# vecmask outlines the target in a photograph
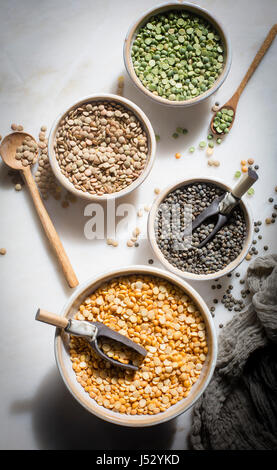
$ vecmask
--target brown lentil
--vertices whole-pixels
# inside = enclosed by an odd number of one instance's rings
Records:
[[[146,165],[148,150],[147,136],[140,121],[133,112],[118,103],[104,101],[100,102],[87,103],[70,111],[61,122],[55,137],[54,148],[57,160],[63,175],[79,190],[100,196],[106,194],[118,192],[126,188],[138,178]]]
[[[117,95],[122,96],[123,96],[124,86],[124,76],[120,76],[118,77],[117,86]]]
[[[15,157],[17,160],[21,160],[22,165],[25,167],[32,165],[36,162],[38,155],[38,146],[36,142],[31,138],[32,137],[26,136],[21,145],[16,148],[16,153]]]

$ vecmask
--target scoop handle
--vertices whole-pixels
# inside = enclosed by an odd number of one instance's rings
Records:
[[[253,170],[248,170],[248,174],[247,174],[240,180],[232,191],[232,195],[239,199],[243,196],[253,184],[257,181],[258,177],[257,173]]]
[[[68,325],[68,321],[65,317],[61,317],[55,314],[51,313],[46,310],[42,309],[38,309],[35,319],[42,322],[61,328],[65,329]]]
[[[72,267],[68,257],[66,253],[59,237],[42,201],[38,190],[33,178],[32,173],[29,166],[23,168],[22,171],[29,190],[42,225],[49,241],[61,266],[66,279],[70,287],[73,288],[77,286],[79,282]]]

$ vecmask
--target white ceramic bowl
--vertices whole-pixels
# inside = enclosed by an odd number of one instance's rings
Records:
[[[59,329],[56,329],[55,341],[54,346],[57,365],[66,386],[76,400],[86,409],[91,413],[105,420],[119,425],[136,427],[145,426],[149,426],[168,421],[189,409],[196,401],[205,390],[212,376],[216,362],[217,350],[217,340],[213,320],[206,304],[199,294],[188,284],[177,276],[156,268],[149,267],[139,266],[125,267],[99,275],[98,277],[91,279],[79,287],[70,298],[62,310],[61,315],[71,319],[77,312],[80,305],[85,298],[93,292],[103,283],[120,276],[138,274],[153,275],[165,279],[181,288],[195,303],[199,309],[206,325],[207,333],[208,352],[207,357],[198,380],[193,386],[188,396],[169,408],[165,411],[154,415],[129,415],[115,412],[97,404],[76,380],[76,376],[72,368],[68,346],[69,340],[69,336]]]
[[[173,107],[187,107],[201,102],[211,96],[224,82],[229,72],[231,64],[231,45],[227,34],[221,23],[215,18],[214,14],[212,14],[205,9],[197,5],[191,3],[175,1],[156,6],[142,15],[130,28],[125,39],[123,52],[125,67],[133,83],[146,95],[155,101],[159,103]],[[131,55],[132,45],[138,31],[148,20],[148,19],[153,16],[170,10],[186,10],[202,17],[213,25],[220,35],[224,46],[224,67],[222,72],[214,83],[214,85],[205,92],[193,99],[181,101],[172,101],[155,95],[144,86],[136,75],[133,65]]]
[[[169,186],[158,195],[151,208],[148,218],[148,236],[152,249],[159,260],[164,266],[166,268],[175,274],[189,280],[196,280],[205,281],[219,278],[227,274],[237,268],[244,259],[250,248],[252,242],[254,231],[254,227],[252,214],[248,205],[242,197],[240,205],[244,215],[246,224],[246,235],[243,247],[239,255],[223,269],[214,273],[208,274],[195,274],[187,271],[183,271],[173,266],[165,257],[159,247],[156,240],[154,226],[158,208],[168,194],[180,187],[193,183],[200,183],[202,182],[215,184],[226,191],[231,191],[232,189],[222,181],[218,179],[204,178],[193,178],[185,180],[181,180]]]
[[[146,179],[152,168],[156,152],[156,140],[154,131],[149,120],[143,111],[135,104],[131,101],[118,95],[101,93],[88,96],[81,99],[74,103],[60,114],[56,119],[52,126],[49,136],[48,147],[49,160],[54,174],[63,187],[77,196],[92,201],[102,201],[109,200],[124,196],[130,193],[134,190]],[[148,156],[145,167],[139,177],[123,190],[109,194],[105,194],[101,196],[88,193],[78,189],[62,174],[61,169],[56,158],[54,148],[55,136],[60,123],[69,111],[85,103],[92,103],[98,101],[117,102],[128,110],[132,111],[140,121],[147,135],[148,145]]]

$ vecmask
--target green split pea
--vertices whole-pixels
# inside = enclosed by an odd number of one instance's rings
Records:
[[[218,135],[219,134],[228,133],[234,117],[234,111],[231,109],[226,108],[222,108],[221,110],[216,113],[213,123],[214,128]]]
[[[221,37],[212,25],[203,18],[184,10],[175,10],[152,16],[145,25],[140,28],[134,41],[132,47],[131,55],[134,69],[137,76],[143,85],[154,94],[171,101],[183,101],[197,97],[211,88],[223,69],[224,63],[224,51]]]

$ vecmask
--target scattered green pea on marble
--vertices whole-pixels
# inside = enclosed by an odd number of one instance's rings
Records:
[[[190,154],[191,153],[194,153],[195,149],[194,145],[193,147],[192,145],[189,149]]]
[[[135,73],[143,86],[155,95],[171,101],[184,101],[192,99],[204,93],[212,87],[224,68],[224,46],[219,33],[211,23],[189,11],[179,10],[171,10],[151,17],[146,24],[140,27],[132,44],[131,57]]]
[[[206,147],[206,142],[205,141],[201,141],[199,144],[199,147],[202,149]]]
[[[255,191],[254,192],[254,187],[253,189],[252,187],[248,189],[247,194],[251,196],[254,195]]]
[[[156,134],[155,133],[155,137],[157,142],[160,141],[160,135]]]
[[[177,139],[179,136],[180,135],[176,132],[175,131],[172,135],[173,138]]]
[[[241,176],[241,172],[240,171],[236,171],[234,176],[235,178],[239,178]]]
[[[221,144],[222,143],[222,139],[221,138],[217,138],[216,141],[217,144]]]

